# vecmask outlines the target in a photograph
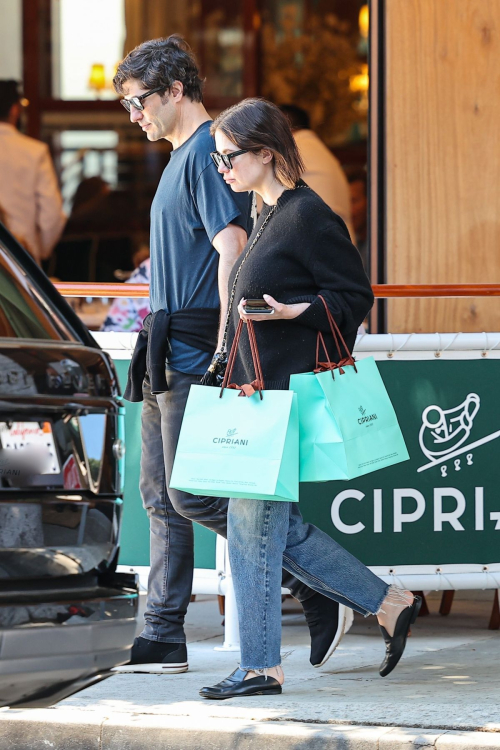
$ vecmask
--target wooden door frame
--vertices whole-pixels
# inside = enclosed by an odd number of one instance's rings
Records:
[[[368,231],[370,254],[370,274],[372,283],[386,284],[386,228],[385,131],[385,35],[384,20],[385,0],[370,0],[370,37],[369,70],[370,78],[369,101],[368,164]],[[370,333],[382,333],[386,332],[387,301],[382,299],[376,301],[371,315],[370,326]]]

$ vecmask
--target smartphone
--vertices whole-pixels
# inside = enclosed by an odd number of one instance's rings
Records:
[[[245,304],[243,308],[246,314],[272,314],[275,312],[274,308],[269,305],[264,299],[248,299]]]

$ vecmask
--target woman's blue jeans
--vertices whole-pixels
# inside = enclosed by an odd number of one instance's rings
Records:
[[[304,522],[297,503],[232,498],[229,503],[228,524],[228,546],[238,611],[241,649],[241,668],[249,670],[271,668],[280,664],[281,626],[281,594],[282,566],[313,589],[352,608],[365,616],[377,613],[390,587],[327,534],[311,524]]]

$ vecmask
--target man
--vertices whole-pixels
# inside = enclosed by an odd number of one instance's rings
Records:
[[[367,175],[366,170],[362,169],[356,169],[348,173],[348,179],[350,190],[351,212],[355,238],[353,240],[361,255],[366,273],[368,269],[368,218]]]
[[[331,209],[343,219],[346,224],[351,237],[353,236],[348,182],[340,163],[329,149],[311,129],[309,117],[306,111],[295,105],[281,105],[280,108],[288,118],[298,147],[305,166],[305,171],[302,176],[304,180],[323,200]]]
[[[49,257],[62,232],[66,218],[62,209],[62,202],[55,173],[47,145],[19,133],[17,129],[22,107],[17,84],[14,80],[1,80],[0,88],[0,205],[4,213],[6,226],[9,230],[31,254],[38,263]]]
[[[150,520],[150,572],[144,630],[134,643],[130,664],[116,671],[170,673],[182,672],[189,669],[183,624],[191,592],[193,569],[193,520],[226,537],[228,500],[194,496],[168,488],[182,418],[190,386],[198,382],[209,366],[215,347],[221,345],[228,299],[228,279],[230,270],[246,243],[250,228],[250,195],[233,193],[218,173],[209,153],[216,149],[209,130],[211,120],[202,102],[202,85],[195,59],[186,43],[175,34],[169,38],[147,41],[132,51],[119,66],[114,81],[115,89],[126,97],[121,101],[151,142],[164,138],[174,147],[158,187],[151,209],[151,273],[150,296],[152,317],[144,321],[148,336],[146,356],[142,348],[146,332],[142,332],[130,368],[126,397],[132,400],[143,400],[140,492]],[[286,573],[285,584],[303,602],[313,638],[312,661],[318,666],[338,643],[338,604],[319,595]],[[169,354],[166,369],[162,357],[162,347]],[[144,377],[145,355],[150,363]]]

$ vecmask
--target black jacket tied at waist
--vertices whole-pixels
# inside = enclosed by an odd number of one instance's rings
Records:
[[[147,371],[149,377],[152,395],[166,392],[168,388],[165,371],[165,366],[170,347],[170,338],[176,339],[199,350],[213,354],[216,348],[219,313],[219,308],[192,308],[182,309],[170,314],[163,310],[148,315],[143,322],[143,327],[139,334],[130,364],[124,398],[132,402],[143,401],[142,384]]]

